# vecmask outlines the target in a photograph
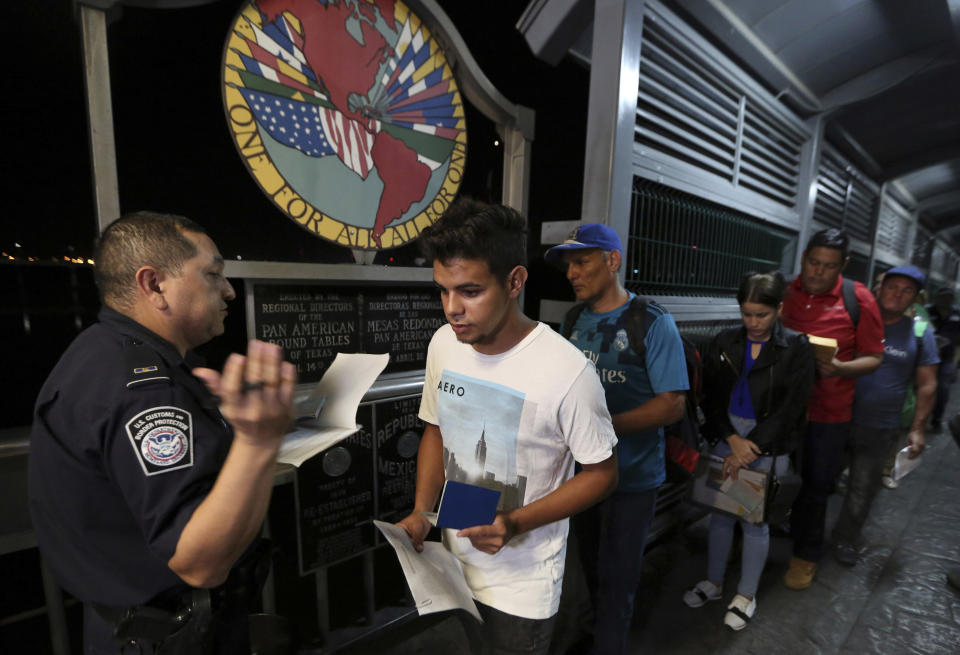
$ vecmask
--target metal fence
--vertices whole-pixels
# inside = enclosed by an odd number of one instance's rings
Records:
[[[630,290],[649,294],[727,296],[736,293],[742,274],[748,271],[790,270],[795,253],[797,237],[793,233],[770,226],[746,215],[648,180],[635,177],[629,235],[626,251],[626,269],[625,284]]]

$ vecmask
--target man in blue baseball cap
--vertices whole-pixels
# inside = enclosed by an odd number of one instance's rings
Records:
[[[546,261],[562,263],[578,303],[565,317],[561,332],[593,362],[600,377],[618,441],[619,484],[615,493],[573,519],[572,524],[594,606],[593,655],[623,653],[633,616],[634,598],[639,580],[643,547],[654,512],[657,489],[665,480],[664,427],[683,417],[686,390],[689,386],[683,345],[674,320],[665,309],[624,289],[618,273],[622,263],[621,241],[618,233],[607,225],[593,223],[580,225],[563,243],[546,251]],[[641,345],[632,343],[627,326],[631,322],[648,326]]]
[[[923,273],[915,265],[890,268],[884,275],[877,297],[885,338],[884,353],[881,366],[873,372],[858,379],[854,396],[850,441],[853,447],[848,487],[842,510],[833,532],[835,557],[842,565],[855,566],[863,549],[861,531],[880,485],[880,478],[886,454],[901,432],[901,411],[910,385],[916,383],[916,408],[906,439],[911,458],[918,456],[924,449],[924,427],[934,403],[937,383],[937,366],[940,360],[933,331],[930,323],[909,313],[926,281]]]

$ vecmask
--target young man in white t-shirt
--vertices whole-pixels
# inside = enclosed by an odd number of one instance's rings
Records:
[[[433,511],[446,478],[501,490],[501,502],[493,524],[443,532],[444,544],[459,558],[484,620],[483,633],[485,653],[547,653],[559,603],[569,517],[599,501],[616,488],[618,477],[614,448],[616,441],[601,384],[591,361],[547,326],[524,316],[517,300],[527,279],[525,221],[511,208],[465,200],[452,206],[440,221],[423,231],[420,248],[432,263],[448,324],[439,329],[429,345],[420,417],[427,425],[419,448],[415,511],[400,522],[419,551],[431,525],[422,513]],[[574,461],[581,463],[581,471],[574,476]]]

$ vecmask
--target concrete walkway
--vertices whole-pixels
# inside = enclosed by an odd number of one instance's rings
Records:
[[[734,632],[722,625],[725,608],[734,595],[740,566],[729,567],[723,600],[692,610],[681,602],[682,593],[706,575],[706,520],[694,525],[684,535],[647,554],[647,572],[629,644],[629,653],[714,654],[872,654],[883,655],[960,653],[960,594],[946,583],[946,571],[960,566],[960,452],[947,431],[929,436],[923,464],[903,480],[898,490],[881,489],[863,534],[868,545],[860,563],[851,569],[840,565],[829,555],[822,561],[813,585],[805,591],[792,591],[781,584],[791,556],[791,544],[788,538],[775,538],[757,596],[757,614],[742,632]],[[828,521],[836,520],[842,497],[832,496]]]
[[[868,545],[860,563],[851,569],[840,566],[829,554],[821,564],[812,587],[801,592],[789,590],[781,582],[791,557],[790,538],[773,537],[768,562],[759,587],[757,613],[746,629],[736,633],[723,626],[724,609],[735,593],[739,565],[729,567],[723,600],[692,610],[680,600],[684,591],[706,575],[707,518],[697,522],[647,553],[628,650],[629,654],[715,655],[719,654],[756,655],[798,654],[809,655],[935,655],[960,654],[960,594],[946,583],[946,571],[960,566],[960,451],[946,430],[929,436],[923,464],[893,490],[881,489],[864,532]],[[469,653],[464,631],[456,618],[420,620],[392,637],[363,645],[362,651],[401,654]],[[841,496],[832,496],[827,520],[831,525],[840,509]]]

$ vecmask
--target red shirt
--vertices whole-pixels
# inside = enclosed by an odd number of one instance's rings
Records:
[[[860,309],[859,323],[856,329],[844,306],[841,289],[842,276],[838,277],[835,287],[827,293],[814,295],[804,291],[799,275],[788,287],[783,308],[782,321],[785,326],[797,331],[817,336],[835,338],[838,343],[837,359],[841,361],[852,361],[855,354],[884,354],[884,329],[874,295],[862,284],[855,281],[855,290]],[[836,376],[822,377],[817,375],[808,403],[809,419],[816,422],[833,423],[850,421],[856,379]]]

